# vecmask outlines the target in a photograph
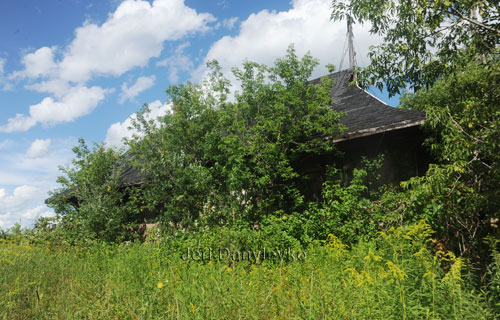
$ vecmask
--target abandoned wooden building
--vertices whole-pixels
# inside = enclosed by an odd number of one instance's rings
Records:
[[[292,166],[304,179],[297,185],[301,190],[307,201],[320,201],[322,197],[323,184],[328,178],[327,170],[331,167],[338,169],[341,174],[342,183],[348,184],[351,180],[355,168],[362,167],[363,160],[372,160],[379,159],[383,154],[383,162],[379,172],[379,179],[376,184],[383,185],[391,184],[395,185],[414,176],[424,175],[432,159],[423,144],[425,136],[421,126],[425,121],[425,113],[413,110],[407,110],[391,107],[365,90],[359,87],[356,81],[356,65],[353,41],[352,25],[348,20],[347,29],[347,38],[349,45],[349,69],[333,73],[327,76],[333,78],[333,85],[331,89],[331,108],[341,113],[340,123],[346,129],[338,136],[324,138],[330,140],[335,146],[334,151],[326,154],[303,154]],[[125,154],[125,158],[118,165],[120,188],[128,195],[127,187],[140,188],[148,183],[148,176],[130,162],[134,157],[130,152]],[[80,206],[79,200],[73,192],[67,190],[56,197],[64,197],[64,202],[69,203],[76,209]],[[141,223],[157,221],[157,213],[145,208],[138,217]],[[313,84],[320,83],[321,77],[310,81]],[[51,201],[47,198],[46,203]]]
[[[381,170],[381,183],[386,184],[390,183],[395,184],[411,177],[424,174],[431,159],[428,152],[423,146],[425,135],[421,127],[425,120],[425,113],[418,111],[401,109],[390,106],[361,88],[353,81],[355,74],[351,71],[345,70],[328,75],[334,79],[334,84],[331,91],[333,109],[344,114],[339,122],[346,128],[341,136],[333,138],[338,153],[323,155],[308,159],[304,159],[304,172],[320,180],[326,167],[333,164],[343,171],[346,182],[354,168],[360,168],[363,157],[369,160],[375,160],[379,155],[383,155],[384,161]],[[318,84],[320,78],[310,81]],[[321,181],[317,181],[316,186],[321,186]]]
[[[340,122],[346,128],[340,136],[331,138],[337,150],[331,154],[313,155],[304,155],[303,159],[295,165],[300,173],[308,177],[304,190],[310,200],[320,197],[322,185],[326,177],[325,172],[330,165],[342,170],[343,181],[348,182],[354,168],[360,168],[363,158],[373,160],[382,154],[384,159],[380,174],[380,184],[396,184],[411,177],[424,174],[430,161],[429,154],[423,146],[424,136],[421,125],[425,120],[425,114],[419,111],[394,108],[388,105],[361,88],[353,80],[354,74],[350,69],[329,74],[334,80],[334,84],[331,90],[332,108],[337,111],[343,113]],[[137,168],[126,164],[120,166],[120,175],[121,187],[139,187],[146,182],[147,177]],[[78,207],[78,200],[67,191],[64,196],[67,201]],[[311,80],[311,83],[318,83],[320,78]]]

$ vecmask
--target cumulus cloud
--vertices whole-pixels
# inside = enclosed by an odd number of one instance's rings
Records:
[[[30,146],[27,151],[27,156],[30,158],[34,159],[39,158],[45,155],[49,150],[51,143],[51,139],[44,139],[46,140],[40,139],[36,139]]]
[[[55,213],[45,205],[42,205],[31,208],[29,208],[19,211],[9,211],[4,213],[0,213],[0,228],[7,229],[11,227],[16,223],[20,223],[22,227],[31,226],[35,223],[42,217],[54,217]]]
[[[38,190],[37,188],[29,185],[24,185],[18,187],[14,189],[13,194],[9,196],[5,189],[0,188],[0,209],[4,210],[8,210],[13,208],[19,205],[28,200],[37,194]]]
[[[62,78],[73,81],[87,81],[94,74],[120,75],[135,67],[145,66],[150,58],[159,56],[163,48],[163,42],[169,40],[178,40],[193,32],[203,32],[209,29],[208,24],[216,20],[212,15],[205,13],[198,14],[195,10],[186,6],[183,0],[157,0],[152,2],[127,0],[122,3],[103,25],[87,24],[77,29],[75,38],[69,46],[68,51],[60,65]]]
[[[184,4],[184,0],[156,0],[152,2],[141,0],[124,0],[102,25],[86,22],[75,30],[75,37],[66,48],[43,47],[25,55],[22,60],[25,69],[11,73],[10,79],[27,79],[32,82],[25,87],[40,92],[46,92],[53,95],[44,99],[38,104],[30,106],[29,115],[18,114],[14,117],[9,119],[7,124],[0,127],[0,132],[26,131],[38,123],[51,125],[74,120],[91,112],[104,97],[105,90],[96,86],[88,88],[85,84],[97,76],[119,76],[134,68],[146,66],[151,58],[159,57],[165,41],[175,41],[191,34],[204,32],[210,29],[209,24],[217,20],[209,13],[198,13]],[[144,78],[130,88],[126,87],[122,99],[126,100],[139,93],[141,89],[152,85],[152,78]]]
[[[23,145],[19,142],[7,140],[4,143],[0,142],[0,188],[13,187],[24,185],[31,185],[41,189],[47,191],[51,188],[55,187],[57,178],[61,173],[58,166],[69,164],[74,155],[71,148],[77,144],[77,138],[70,137],[62,139],[51,139],[49,150],[43,155],[33,158],[27,156],[27,151],[34,142],[28,143]]]
[[[70,84],[66,81],[61,79],[51,79],[32,84],[26,85],[25,88],[43,93],[51,93],[54,97],[59,98],[63,97],[71,88]]]
[[[320,67],[315,70],[313,76],[319,76],[325,74],[327,70],[324,65],[331,63],[338,65],[341,60],[343,46],[346,34],[346,22],[334,22],[330,21],[331,6],[331,0],[293,0],[291,10],[279,12],[264,10],[250,16],[240,23],[239,33],[234,36],[226,36],[214,43],[205,57],[205,61],[217,59],[220,63],[227,77],[234,80],[231,74],[231,68],[240,66],[245,59],[271,65],[276,58],[284,55],[288,46],[293,42],[298,55],[303,55],[309,51],[312,56],[320,59]],[[365,24],[365,26],[355,25],[354,30],[358,61],[362,63],[370,45],[377,44],[380,40],[369,34],[369,26]],[[196,82],[202,79],[206,70],[204,64],[191,75]],[[343,68],[348,67],[345,62]]]
[[[190,58],[184,54],[184,49],[190,46],[190,42],[185,42],[176,48],[176,49],[174,54],[168,58],[158,62],[156,65],[166,67],[168,68],[169,80],[172,84],[178,82],[179,78],[179,72],[189,72],[194,69],[194,65],[191,58]]]
[[[4,132],[27,131],[38,123],[49,126],[65,122],[71,122],[80,117],[90,113],[104,98],[109,91],[96,86],[91,87],[79,86],[70,88],[60,99],[55,99],[51,97],[46,97],[38,104],[30,106],[28,116],[22,114],[18,114],[13,118],[8,119],[7,125],[0,126],[0,132]]]
[[[22,62],[25,68],[24,70],[20,71],[16,71],[11,74],[10,78],[34,78],[52,76],[56,74],[58,68],[57,64],[54,60],[54,55],[57,48],[55,47],[42,47],[34,52],[26,54],[22,59]]]
[[[115,123],[108,128],[106,137],[105,142],[108,146],[115,147],[119,148],[124,146],[123,139],[124,137],[130,138],[134,135],[138,133],[132,129],[128,129],[132,126],[133,119],[135,119],[137,115],[133,114],[124,121]],[[159,100],[157,100],[149,104],[150,112],[147,116],[145,120],[154,120],[161,116],[171,112],[172,108],[171,103],[166,103],[162,104]]]
[[[55,216],[55,213],[45,205],[41,205],[36,207],[27,209],[23,211],[21,211],[20,215],[24,220],[36,222],[40,217],[51,217]]]
[[[44,205],[36,205],[36,201],[42,198],[47,194],[42,190],[33,186],[27,185],[22,185],[13,190],[12,194],[9,194],[4,188],[0,188],[0,228],[7,228],[11,226],[16,222],[20,222],[24,225],[33,224],[40,216],[52,216],[53,212]]]
[[[156,78],[153,74],[152,76],[148,77],[145,76],[139,77],[133,85],[129,87],[127,83],[122,83],[122,91],[119,98],[119,103],[121,104],[128,100],[131,101],[138,95],[142,92],[150,88],[154,85]]]
[[[151,58],[160,56],[165,41],[174,41],[196,32],[204,32],[209,30],[209,23],[214,22],[215,18],[209,13],[198,13],[193,9],[185,6],[184,0],[156,0],[151,3],[143,0],[126,0],[121,3],[102,25],[86,22],[75,31],[75,37],[69,45],[62,51],[63,55],[61,61],[56,61],[55,57],[56,47],[43,47],[23,57],[24,70],[13,73],[13,77],[28,77],[32,78],[54,76],[66,81],[77,83],[83,83],[89,80],[95,75],[101,76],[106,75],[119,76],[133,68],[145,66]]]

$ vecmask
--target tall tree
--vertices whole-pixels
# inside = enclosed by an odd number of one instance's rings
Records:
[[[408,191],[405,195],[407,205],[404,217],[427,218],[450,248],[460,254],[485,261],[489,258],[483,241],[486,236],[497,236],[498,220],[500,208],[500,64],[497,60],[486,65],[473,62],[456,73],[436,82],[430,89],[423,89],[416,94],[404,96],[401,101],[404,107],[424,111],[428,116],[425,126],[428,130],[427,144],[434,153],[439,165],[432,165],[425,177],[416,177],[406,184]]]
[[[371,64],[360,72],[360,81],[363,86],[375,85],[381,89],[385,84],[391,95],[398,94],[405,88],[409,87],[414,90],[430,86],[439,78],[454,71],[457,67],[466,65],[471,59],[482,61],[491,60],[493,55],[498,55],[498,48],[500,41],[500,2],[496,0],[404,0],[400,1],[390,0],[333,0],[332,5],[332,20],[352,19],[360,23],[371,23],[370,33],[384,37],[382,44],[373,47],[369,55]]]
[[[234,209],[245,220],[251,223],[265,215],[281,210],[291,212],[303,205],[303,198],[298,184],[302,177],[295,167],[297,159],[303,154],[330,151],[334,145],[324,137],[334,136],[340,132],[339,114],[328,107],[330,103],[331,79],[325,79],[319,84],[308,83],[313,68],[319,63],[309,55],[299,58],[293,48],[289,47],[286,57],[276,60],[273,67],[245,61],[242,68],[233,71],[241,86],[241,91],[235,93],[235,102],[227,101],[229,82],[223,77],[217,62],[210,63],[211,72],[206,82],[201,85],[191,83],[170,87],[167,91],[176,111],[160,119],[160,126],[156,127],[139,116],[135,127],[144,134],[128,143],[137,160],[137,164],[148,177],[147,182],[143,189],[150,209],[163,215],[167,221],[183,226],[192,226],[194,222],[204,219],[215,221],[228,221]]]
[[[373,48],[369,54],[372,63],[360,72],[361,82],[365,85],[376,84],[380,89],[385,84],[390,94],[397,94],[404,89],[411,88],[414,92],[405,94],[402,100],[402,107],[424,111],[427,115],[426,126],[429,130],[427,143],[435,154],[436,164],[432,165],[424,177],[416,177],[403,184],[406,188],[399,202],[389,197],[391,203],[399,203],[397,207],[388,210],[400,212],[403,219],[410,223],[422,218],[427,219],[439,233],[438,236],[448,249],[482,263],[483,269],[488,260],[488,255],[484,240],[486,236],[498,237],[497,227],[500,202],[500,186],[498,179],[500,172],[500,131],[499,80],[500,2],[496,0],[399,0],[353,0],[349,1],[335,0],[332,4],[332,20],[353,19],[361,23],[371,22],[371,32],[383,37],[382,44]]]

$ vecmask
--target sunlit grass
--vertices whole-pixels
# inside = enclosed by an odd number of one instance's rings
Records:
[[[88,247],[63,246],[51,243],[34,243],[33,239],[20,238],[0,241],[0,313],[3,319],[240,319],[492,319],[480,295],[467,288],[461,277],[463,261],[445,253],[432,254],[428,246],[430,234],[427,226],[422,223],[409,229],[391,230],[372,242],[362,243],[349,248],[333,236],[323,245],[319,244],[306,249],[307,259],[285,263],[278,261],[253,262],[224,260],[186,261],[181,258],[182,253],[173,251],[165,244],[153,243],[110,245],[98,244]]]

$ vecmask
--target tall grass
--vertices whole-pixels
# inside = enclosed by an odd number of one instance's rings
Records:
[[[375,240],[358,244],[349,248],[332,235],[325,244],[318,244],[307,248],[307,259],[293,261],[267,260],[260,263],[216,259],[202,261],[182,260],[180,252],[171,245],[160,242],[113,245],[97,244],[87,247],[64,246],[56,243],[39,243],[35,239],[17,238],[0,241],[0,314],[2,319],[490,319],[494,317],[480,294],[468,288],[461,277],[464,262],[448,253],[440,252],[432,254],[429,248],[431,232],[425,222],[409,228],[394,229],[382,234]]]

